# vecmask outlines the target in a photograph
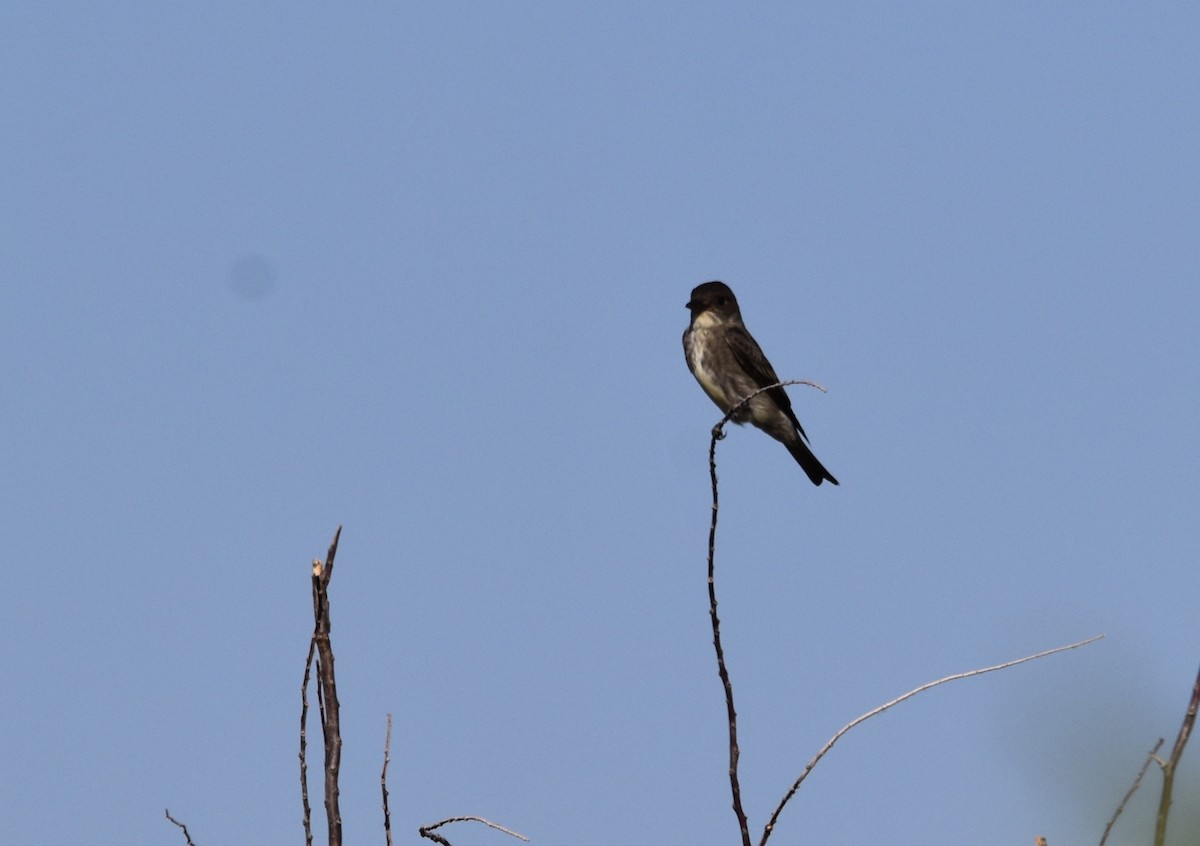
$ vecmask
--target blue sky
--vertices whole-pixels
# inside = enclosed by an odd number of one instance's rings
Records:
[[[386,713],[395,714],[391,784],[398,843],[444,815],[483,814],[547,844],[732,843],[722,696],[712,656],[705,589],[708,430],[720,416],[686,371],[679,339],[692,286],[721,278],[737,291],[746,321],[784,379],[817,379],[829,390],[791,389],[816,453],[842,484],[814,489],[779,444],[748,428],[722,442],[718,592],[741,721],[743,794],[756,831],[810,756],[847,720],[924,681],[1105,632],[1099,645],[930,692],[848,734],[809,779],[774,833],[775,843],[1093,843],[1155,738],[1176,732],[1200,655],[1200,452],[1195,434],[1200,361],[1200,12],[1191,4],[1076,3],[536,4],[166,4],[9,3],[0,14],[0,332],[5,392],[0,518],[8,561],[0,649],[9,694],[0,701],[0,828],[7,842],[182,842],[161,814],[169,806],[200,843],[298,843],[297,693],[311,624],[309,563],[345,524],[332,598],[344,734],[343,809],[348,842],[381,839],[377,788]],[[1195,748],[1180,772],[1174,831],[1200,829]],[[1118,832],[1145,843],[1158,780],[1152,777]],[[455,845],[506,841],[495,832],[458,830]]]

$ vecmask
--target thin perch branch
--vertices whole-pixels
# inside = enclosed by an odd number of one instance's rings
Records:
[[[740,752],[737,739],[737,718],[731,681],[725,661],[721,639],[718,612],[718,602],[715,590],[715,538],[719,507],[715,454],[717,440],[724,437],[722,428],[729,418],[729,414],[713,429],[709,452],[709,462],[712,496],[712,511],[708,537],[707,580],[713,641],[720,679],[723,687],[727,711],[728,740],[729,754],[728,775],[731,787],[732,807],[738,821],[743,846],[750,846],[750,839],[748,821],[742,804],[738,768]]]
[[[776,808],[764,830],[760,846],[765,845],[781,813],[788,802],[795,794],[804,780],[817,764],[842,736],[861,723],[924,691],[949,682],[1009,668],[1061,652],[1078,648],[1101,639],[1105,635],[1097,635],[1087,639],[1000,664],[950,675],[924,684],[858,717],[839,730],[810,761]]]
[[[717,441],[725,437],[724,428],[736,413],[755,397],[764,392],[790,385],[805,384],[825,392],[823,387],[813,381],[791,380],[768,385],[755,391],[730,408],[712,430],[709,451],[709,463],[712,497],[712,510],[708,540],[707,578],[713,639],[719,674],[724,691],[727,711],[729,754],[729,775],[732,798],[732,806],[738,821],[743,846],[750,846],[749,823],[742,804],[738,768],[740,752],[737,740],[737,718],[731,681],[725,662],[717,610],[718,603],[715,591],[715,537],[719,510],[718,487],[715,454]]]

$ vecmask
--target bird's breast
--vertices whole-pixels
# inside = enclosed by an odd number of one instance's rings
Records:
[[[724,411],[730,407],[722,382],[714,368],[715,361],[712,352],[713,344],[721,342],[697,320],[685,337],[685,352],[690,369],[706,394]]]

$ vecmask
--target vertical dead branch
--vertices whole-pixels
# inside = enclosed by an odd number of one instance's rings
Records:
[[[393,842],[390,822],[389,794],[387,787],[387,772],[390,759],[390,747],[392,727],[392,715],[388,712],[386,723],[387,727],[386,732],[383,765],[381,773],[381,786],[385,833],[387,846],[392,846]]]
[[[313,572],[314,601],[317,609],[314,636],[317,649],[317,668],[319,699],[322,705],[322,722],[325,758],[325,800],[330,846],[342,846],[342,827],[339,803],[339,777],[342,740],[340,734],[340,707],[337,696],[333,653],[330,637],[331,626],[329,602],[327,590],[331,576],[341,530],[339,525],[328,551],[325,566]]]
[[[325,804],[328,826],[328,846],[341,846],[342,840],[338,782],[340,770],[341,738],[340,733],[340,710],[337,697],[333,654],[330,638],[331,623],[329,609],[328,588],[341,531],[340,525],[328,550],[325,562],[313,560],[312,582],[314,617],[314,629],[310,644],[303,682],[300,745],[301,783],[306,844],[312,846],[311,817],[307,788],[306,737],[306,723],[308,710],[307,689],[315,656],[317,679],[317,695],[323,733],[325,760],[324,772]]]
[[[1172,799],[1173,784],[1176,769],[1195,722],[1200,702],[1200,672],[1198,672],[1186,712],[1170,756],[1162,766],[1163,774],[1163,787],[1156,821],[1155,846],[1164,846],[1169,812]]]

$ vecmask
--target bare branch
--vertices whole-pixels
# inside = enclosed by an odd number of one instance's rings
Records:
[[[924,691],[946,683],[1008,668],[1092,643],[1104,637],[1104,635],[1097,635],[1087,639],[1000,664],[951,675],[924,684],[856,718],[837,732],[811,760],[775,809],[764,831],[760,846],[765,845],[782,811],[788,802],[795,794],[804,780],[817,764],[842,736],[861,723]]]
[[[717,440],[725,437],[721,429],[731,416],[732,410],[713,428],[709,452],[709,462],[712,496],[712,509],[708,540],[707,579],[713,640],[719,675],[723,687],[727,711],[728,740],[729,754],[728,775],[731,787],[732,807],[738,821],[743,846],[750,846],[750,840],[748,820],[742,804],[738,768],[740,752],[737,739],[737,718],[731,681],[725,661],[720,632],[720,624],[717,610],[718,604],[715,588],[715,538],[719,507],[715,454]]]
[[[387,724],[384,752],[384,757],[381,775],[381,786],[385,833],[387,846],[392,846],[393,842],[390,822],[389,796],[387,786],[387,772],[390,759],[390,747],[392,728],[392,714],[388,712],[386,726]]]
[[[342,846],[342,826],[339,801],[339,777],[342,740],[340,734],[340,705],[337,697],[333,652],[330,639],[331,625],[328,591],[341,530],[339,526],[330,545],[324,566],[320,569],[314,568],[313,586],[316,615],[313,639],[316,645],[319,700],[321,707],[325,760],[325,804],[328,828],[329,846]]]
[[[312,846],[311,811],[308,794],[306,753],[307,747],[307,730],[306,725],[309,705],[308,704],[307,691],[311,676],[311,670],[316,649],[315,639],[310,639],[310,644],[306,661],[302,684],[302,706],[300,720],[299,753],[300,769],[300,783],[302,795],[303,815],[303,822],[306,846]]]
[[[1139,788],[1142,780],[1151,763],[1159,760],[1156,754],[1165,741],[1160,737],[1148,754],[1132,784],[1124,796],[1106,825],[1102,836],[1099,842],[1099,846],[1104,846],[1110,834],[1113,827],[1129,801]]]
[[[729,775],[732,798],[732,806],[738,821],[743,846],[750,846],[749,823],[742,803],[738,770],[740,751],[737,740],[737,718],[731,681],[725,662],[717,610],[718,603],[715,591],[715,539],[719,507],[715,452],[717,441],[725,438],[724,427],[740,409],[761,393],[781,387],[800,384],[811,386],[825,392],[823,387],[813,381],[791,380],[768,385],[755,391],[730,408],[712,430],[709,453],[709,465],[712,496],[711,517],[708,540],[707,578],[713,639],[719,674],[724,691],[727,711],[729,754]]]
[[[168,809],[165,809],[165,816],[169,821],[181,829],[186,840],[187,846],[195,846],[195,845],[191,838],[186,825],[173,818]]]
[[[1164,846],[1169,811],[1172,799],[1173,784],[1176,769],[1195,722],[1200,703],[1200,671],[1198,673],[1184,718],[1171,753],[1163,767],[1163,785],[1156,825],[1155,846]]]
[[[325,803],[328,826],[329,846],[342,846],[338,783],[341,746],[339,709],[334,672],[334,658],[330,640],[330,625],[328,590],[341,531],[338,526],[324,562],[314,558],[312,569],[312,588],[314,623],[302,684],[302,703],[300,733],[300,774],[306,846],[312,845],[311,818],[307,780],[307,722],[308,708],[307,691],[315,658],[317,678],[317,696],[324,741],[325,765]]]
[[[431,825],[419,827],[419,832],[421,836],[435,841],[443,846],[451,846],[448,840],[434,833],[434,830],[448,824],[458,822],[475,821],[529,843],[529,838],[517,832],[481,817],[475,816],[458,816],[444,819]]]

